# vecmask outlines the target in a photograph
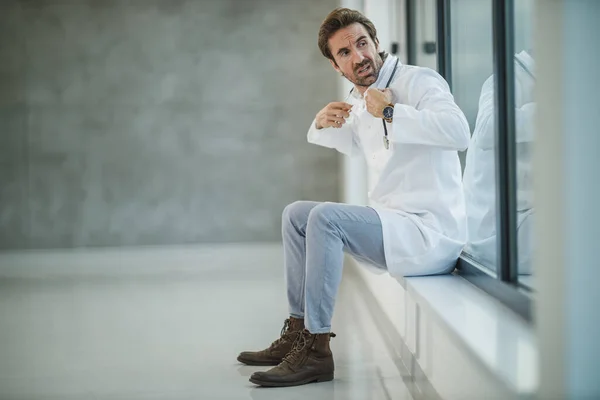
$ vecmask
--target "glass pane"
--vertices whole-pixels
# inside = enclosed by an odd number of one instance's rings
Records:
[[[495,116],[493,70],[492,10],[492,0],[452,0],[451,5],[451,19],[453,92],[457,103],[463,110],[469,122],[472,134],[470,145],[467,151],[463,178],[467,211],[467,245],[464,251],[491,273],[495,275],[496,255],[496,226],[495,131],[494,114]]]
[[[515,2],[514,9],[514,19],[515,71],[515,110],[517,165],[517,216],[518,238],[518,266],[520,282],[528,286],[532,287],[532,264],[531,260],[534,211],[533,198],[532,169],[532,154],[534,138],[535,101],[534,97],[536,80],[535,76],[533,42],[532,32],[533,24],[533,0],[520,0]]]
[[[420,66],[427,67],[435,70],[437,66],[436,39],[437,34],[436,19],[437,15],[436,0],[420,0],[415,2],[415,9],[417,23],[415,35],[416,47],[416,58],[415,63]]]

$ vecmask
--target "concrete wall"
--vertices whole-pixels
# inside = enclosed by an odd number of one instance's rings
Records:
[[[338,156],[332,151],[307,144],[305,134],[316,112],[326,103],[337,99],[337,77],[315,44],[319,24],[337,2],[333,0],[1,0],[0,13],[0,249],[172,244],[176,243],[280,240],[280,210],[295,199],[338,200]]]

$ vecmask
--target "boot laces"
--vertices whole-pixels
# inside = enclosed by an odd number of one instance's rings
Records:
[[[271,345],[273,347],[278,345],[288,338],[285,338],[285,336],[288,332],[291,325],[291,321],[290,319],[286,319],[284,323],[284,325],[280,333],[280,338],[274,341]]]
[[[312,335],[306,329],[299,334],[294,343],[292,350],[284,357],[283,361],[285,361],[292,365],[298,362],[301,358],[304,350],[307,346]]]

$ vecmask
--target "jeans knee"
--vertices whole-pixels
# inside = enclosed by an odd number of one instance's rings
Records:
[[[322,203],[312,209],[309,215],[308,222],[309,225],[316,226],[330,225],[335,216],[336,208],[336,203],[325,202],[327,203]]]
[[[293,219],[299,207],[299,203],[301,203],[300,201],[296,201],[286,206],[283,211],[282,216],[283,221],[288,221]]]
[[[297,222],[303,213],[305,213],[306,203],[308,202],[302,201],[295,201],[284,208],[282,215],[282,221],[284,225],[287,224]]]

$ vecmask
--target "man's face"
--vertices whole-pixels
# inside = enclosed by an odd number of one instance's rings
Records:
[[[378,53],[378,44],[374,43],[363,25],[359,23],[355,23],[337,31],[329,40],[329,47],[336,62],[330,60],[336,71],[340,72],[349,80],[356,85],[366,87],[372,85],[378,78],[383,62]]]

